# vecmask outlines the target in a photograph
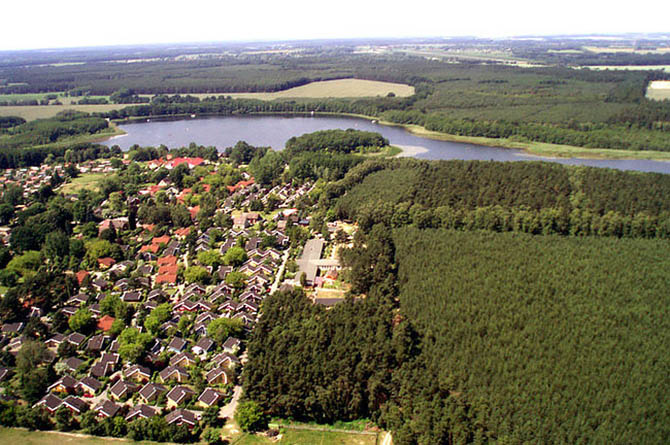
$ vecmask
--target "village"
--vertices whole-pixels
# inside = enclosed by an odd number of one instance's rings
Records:
[[[72,221],[74,239],[85,239],[86,253],[79,262],[71,260],[65,273],[76,280],[77,293],[61,298],[57,304],[40,305],[27,298],[21,301],[25,317],[1,324],[0,346],[18,361],[27,347],[37,350],[36,365],[53,369],[43,394],[31,406],[82,426],[107,419],[121,419],[125,422],[162,416],[168,425],[182,425],[190,429],[223,423],[232,417],[242,390],[242,373],[246,359],[245,344],[261,314],[262,301],[275,291],[300,286],[310,290],[314,303],[330,306],[342,300],[346,287],[340,279],[336,245],[350,242],[343,222],[315,224],[305,201],[316,185],[312,182],[278,184],[273,186],[257,184],[244,165],[232,167],[224,157],[214,161],[196,157],[181,158],[169,155],[142,164],[119,159],[88,161],[74,166],[79,174],[100,174],[110,176],[130,167],[149,175],[162,170],[162,180],[135,187],[135,193],[113,191],[92,213],[87,224]],[[73,166],[59,164],[9,171],[0,174],[0,183],[6,189],[10,183],[23,189],[23,202],[14,209],[14,216],[26,210],[56,174],[64,179]],[[1,399],[25,404],[17,371],[10,366],[0,366]],[[187,220],[175,218],[162,222],[155,214],[157,206],[187,208]],[[221,168],[241,176],[236,183],[221,187],[220,181],[207,180],[218,175]],[[0,227],[0,236],[6,246],[12,239],[12,223]],[[78,193],[61,193],[64,200],[79,201]],[[34,274],[17,268],[19,281]],[[175,169],[190,181],[173,180]],[[216,187],[223,199],[212,198],[212,187]]]

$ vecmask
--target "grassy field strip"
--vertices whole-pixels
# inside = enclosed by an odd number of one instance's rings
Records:
[[[579,68],[587,68],[595,70],[638,70],[642,71],[655,70],[663,70],[670,73],[670,65],[605,65],[599,66],[593,65],[595,66],[583,66]]]
[[[116,443],[134,445],[138,444],[149,445],[157,445],[159,442],[144,441],[138,442],[123,438],[101,437],[75,433],[67,433],[52,431],[31,431],[21,428],[12,428],[0,427],[0,444],[30,445],[52,445],[56,444],[89,445],[108,445],[111,443]]]

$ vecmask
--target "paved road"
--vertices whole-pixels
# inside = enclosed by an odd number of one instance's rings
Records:
[[[221,408],[219,413],[219,417],[226,418],[233,418],[239,399],[242,393],[242,387],[238,385],[234,387],[233,395],[232,400],[228,404]]]

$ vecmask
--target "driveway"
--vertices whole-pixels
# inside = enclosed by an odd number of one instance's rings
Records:
[[[234,414],[236,410],[239,399],[242,393],[242,387],[238,385],[234,387],[233,395],[232,400],[228,404],[221,408],[219,413],[219,417],[229,418],[233,418]]]

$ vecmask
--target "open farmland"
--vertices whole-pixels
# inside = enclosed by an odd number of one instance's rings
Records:
[[[0,107],[0,116],[19,116],[29,121],[54,117],[59,112],[67,110],[74,110],[88,113],[103,112],[107,112],[116,109],[122,108],[126,105],[110,104],[105,105],[61,105],[29,106],[6,106]]]
[[[408,97],[414,94],[414,87],[405,84],[357,79],[340,79],[334,80],[315,82],[281,91],[265,93],[231,93],[217,94],[214,96],[231,96],[234,98],[248,98],[264,100],[269,100],[289,98],[351,98],[385,96],[392,93],[399,97]],[[213,94],[193,94],[199,98],[207,97],[211,97]]]
[[[646,97],[654,100],[661,100],[670,99],[670,81],[652,81],[647,88]]]

